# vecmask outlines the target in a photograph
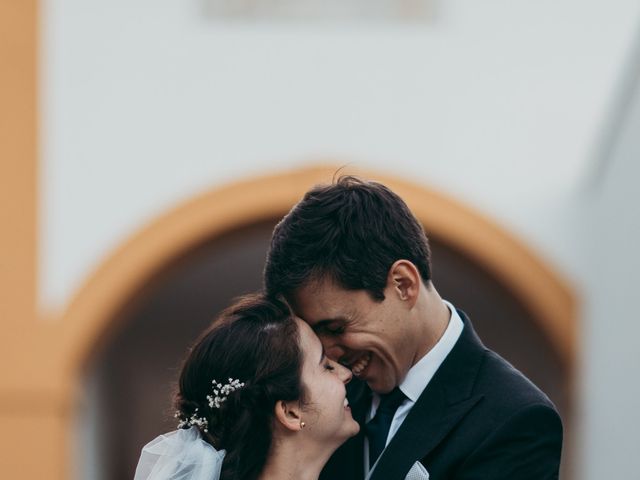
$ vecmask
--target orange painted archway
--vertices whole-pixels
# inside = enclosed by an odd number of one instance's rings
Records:
[[[25,408],[20,413],[29,417],[33,429],[59,441],[56,447],[49,447],[49,478],[67,478],[72,461],[68,451],[82,374],[94,348],[112,327],[118,312],[152,279],[168,265],[196,246],[230,231],[283,216],[311,185],[330,181],[338,168],[332,166],[306,168],[237,182],[205,193],[168,212],[124,242],[95,272],[77,293],[61,316],[39,328],[36,337],[41,340],[41,356],[50,356],[51,361],[45,366],[31,369],[38,374],[22,382],[28,387],[23,391],[14,392],[16,404],[28,404],[42,382],[50,386],[48,402],[53,406],[47,411],[47,424],[38,418],[39,412]],[[368,171],[352,171],[364,177],[381,181],[402,196],[430,234],[466,255],[502,281],[519,301],[526,305],[570,372],[576,355],[575,301],[568,286],[524,245],[496,224],[469,208],[431,189],[390,176]],[[17,444],[4,446],[9,450],[22,448]],[[28,389],[30,381],[34,390]]]
[[[206,193],[169,212],[125,242],[99,269],[77,294],[62,318],[63,333],[62,338],[67,373],[74,379],[92,348],[107,329],[116,311],[156,273],[194,246],[228,231],[284,215],[311,185],[330,181],[337,168],[331,167],[303,169],[239,182]],[[362,176],[382,181],[404,198],[430,234],[464,253],[504,282],[517,298],[529,308],[566,365],[571,368],[575,355],[575,321],[574,302],[569,289],[557,275],[520,242],[492,222],[457,202],[425,187],[373,172],[357,171]]]
[[[78,397],[77,389],[83,369],[93,348],[111,327],[116,313],[144,284],[175,258],[201,242],[242,226],[282,216],[313,183],[330,181],[336,168],[309,168],[232,184],[197,197],[163,216],[136,234],[116,250],[85,283],[60,317],[44,319],[37,309],[37,252],[38,124],[37,105],[39,1],[34,0],[0,2],[0,104],[0,215],[4,228],[0,240],[0,295],[0,429],[7,434],[0,436],[0,471],[8,478],[60,480],[71,477],[70,439]],[[361,172],[363,176],[383,181],[404,198],[430,234],[467,255],[502,281],[522,303],[529,308],[571,373],[576,356],[576,301],[569,286],[527,247],[490,220],[445,196],[416,184],[370,172]],[[38,446],[35,458],[31,446],[35,441]]]

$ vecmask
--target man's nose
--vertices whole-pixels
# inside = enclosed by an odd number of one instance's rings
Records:
[[[344,348],[339,345],[335,340],[328,338],[321,338],[321,342],[322,342],[325,353],[329,358],[337,362],[344,356],[346,352]]]
[[[353,375],[350,369],[340,364],[338,364],[339,373],[339,377],[343,382],[345,384],[349,383],[351,380]]]

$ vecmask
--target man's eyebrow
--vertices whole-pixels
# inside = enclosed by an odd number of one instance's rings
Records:
[[[341,323],[345,323],[347,322],[345,318],[341,317],[335,317],[337,318],[333,318],[323,319],[318,321],[313,324],[312,329],[315,333],[316,332],[325,328],[332,323],[340,322]]]

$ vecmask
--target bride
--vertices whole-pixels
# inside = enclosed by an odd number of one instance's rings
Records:
[[[360,427],[353,419],[347,402],[345,384],[351,380],[351,371],[325,356],[321,343],[307,324],[292,315],[285,304],[259,295],[251,295],[241,299],[225,311],[192,347],[183,366],[175,401],[178,430],[158,437],[143,448],[134,480],[259,480],[286,479],[317,480],[323,466],[340,444],[358,433]]]

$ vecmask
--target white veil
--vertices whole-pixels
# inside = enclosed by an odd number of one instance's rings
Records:
[[[225,454],[225,450],[218,451],[202,439],[197,428],[192,427],[188,429],[182,429],[161,435],[149,443],[143,449],[136,470],[134,480],[219,480],[222,464]]]

